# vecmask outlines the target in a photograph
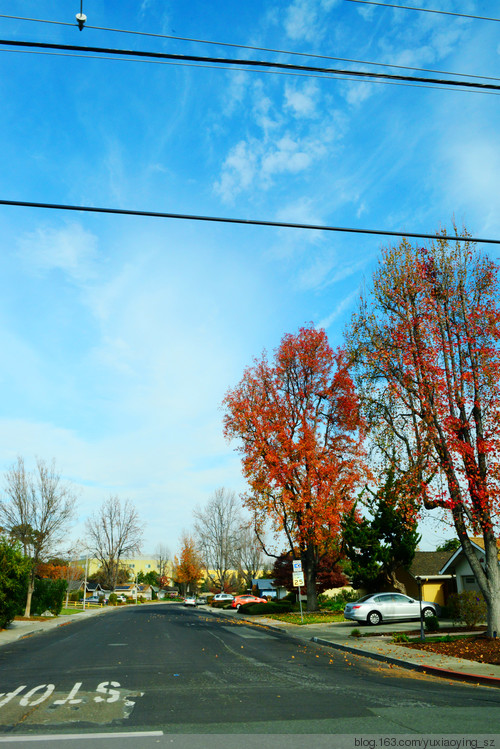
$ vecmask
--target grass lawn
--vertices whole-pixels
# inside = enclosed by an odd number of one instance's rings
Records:
[[[65,608],[63,607],[60,613],[60,615],[69,615],[82,613],[83,609],[81,608]]]
[[[313,612],[309,613],[305,611],[303,613],[303,623],[301,620],[300,610],[299,612],[295,612],[276,614],[266,614],[266,618],[282,621],[288,623],[299,625],[315,624],[335,622],[343,622],[344,618],[343,613],[321,612]]]

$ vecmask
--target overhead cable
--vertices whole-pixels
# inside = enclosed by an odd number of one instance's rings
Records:
[[[132,30],[86,25],[87,29],[157,38],[194,43],[228,47],[246,50],[268,52],[285,55],[344,62],[382,67],[388,67],[396,69],[423,72],[489,80],[500,80],[495,77],[425,68],[410,66],[332,56],[306,52],[301,52],[226,42],[162,34]],[[76,24],[65,22],[0,14],[0,18],[10,19],[61,25],[75,27]]]
[[[184,220],[271,227],[334,232],[363,234],[437,240],[445,240],[458,242],[463,241],[485,244],[500,244],[500,239],[480,238],[469,236],[464,236],[410,232],[406,231],[392,231],[386,230],[307,224],[291,222],[223,217],[140,210],[49,203],[0,199],[0,205],[79,212],[122,215],[157,218],[177,219]]]
[[[227,70],[243,72],[257,72],[244,67],[201,64],[164,60],[139,59],[123,57],[108,57],[100,55],[81,55],[73,53],[43,51],[39,50],[0,49],[0,53],[30,54],[81,59],[90,59],[111,61],[140,63],[158,65],[169,65],[177,67],[189,67],[207,70]],[[500,96],[500,92],[480,90],[449,88],[445,86],[426,85],[419,83],[412,83],[401,81],[375,80],[371,79],[366,81],[346,76],[336,76],[334,80],[360,83],[408,87],[431,90],[448,91],[455,93],[461,93],[492,96]],[[331,80],[331,76],[289,71],[259,70],[260,75],[275,75],[299,77],[311,79],[326,80]]]
[[[55,43],[21,41],[0,39],[0,45],[18,47],[42,49],[51,49],[92,53],[100,53],[110,55],[126,55],[132,57],[200,62],[211,63],[217,65],[243,65],[255,68],[265,68],[283,70],[295,70],[327,74],[335,76],[339,74],[353,76],[359,79],[381,79],[416,82],[439,85],[462,87],[473,89],[500,91],[500,85],[489,83],[481,83],[473,81],[459,81],[448,79],[429,78],[417,76],[408,76],[342,69],[326,68],[277,62],[257,60],[247,60],[227,58],[217,58],[195,55],[184,55],[136,50],[129,50],[88,46],[55,44]]]
[[[477,20],[500,22],[500,18],[492,17],[485,17],[471,14],[467,14],[436,9],[400,5],[375,1],[377,0],[346,0],[349,2],[386,7],[409,10],[438,14],[453,16]]]

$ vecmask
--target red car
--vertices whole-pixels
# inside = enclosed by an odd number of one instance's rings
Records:
[[[267,603],[266,599],[250,594],[244,594],[235,597],[231,603],[231,607],[238,609],[243,605],[249,603]]]

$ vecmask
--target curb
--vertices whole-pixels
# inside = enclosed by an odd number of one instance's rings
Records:
[[[500,678],[489,676],[462,672],[441,668],[436,666],[419,664],[403,660],[387,655],[366,651],[361,651],[357,648],[352,647],[333,642],[316,637],[312,637],[311,641],[321,645],[328,646],[351,654],[369,658],[394,665],[409,670],[432,674],[444,678],[477,683],[493,687],[500,688]]]
[[[391,664],[405,669],[433,675],[444,678],[478,684],[496,688],[500,688],[500,678],[484,675],[461,672],[430,665],[425,665],[399,659],[392,656],[363,650],[313,636],[308,641],[355,655]],[[244,621],[294,638],[308,640],[285,628],[246,618],[238,617],[239,621]],[[231,613],[228,618],[233,618]]]

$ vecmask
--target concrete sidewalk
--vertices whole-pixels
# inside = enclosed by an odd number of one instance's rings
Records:
[[[14,620],[6,629],[0,631],[0,646],[8,644],[20,639],[75,622],[87,619],[92,616],[105,614],[108,610],[112,610],[116,607],[103,607],[101,608],[90,608],[73,615],[63,615],[42,621],[33,620],[29,621]]]

